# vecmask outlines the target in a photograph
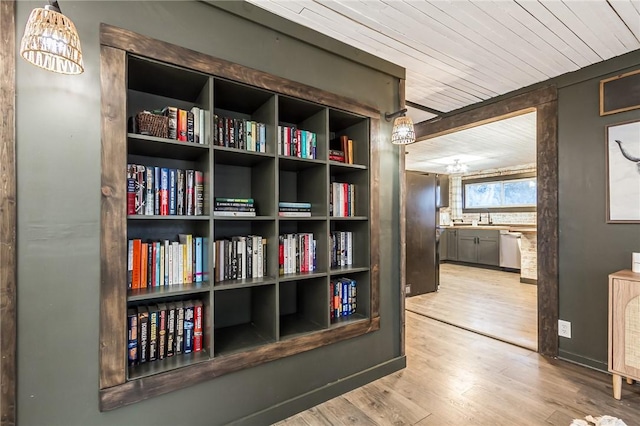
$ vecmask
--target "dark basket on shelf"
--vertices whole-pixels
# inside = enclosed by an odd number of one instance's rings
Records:
[[[166,116],[154,114],[147,111],[142,111],[135,115],[136,133],[144,135],[148,135],[163,138],[168,138],[168,117]]]

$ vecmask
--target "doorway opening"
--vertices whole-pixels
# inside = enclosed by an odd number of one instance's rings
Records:
[[[424,269],[428,261],[422,259],[417,267],[413,239],[418,235],[437,234],[436,278],[429,290],[406,301],[407,310],[500,340],[537,351],[537,343],[536,242],[536,111],[530,111],[519,115],[417,142],[406,149],[407,191],[407,227],[411,232],[407,239],[407,289],[429,279],[428,272],[416,281],[414,269]],[[414,226],[415,212],[410,212],[417,194],[424,195],[424,191],[415,194],[415,172],[435,174],[439,196],[435,203],[433,222]],[[420,213],[434,207],[429,206]]]
[[[558,315],[558,224],[557,115],[557,90],[553,87],[546,87],[541,89],[485,104],[485,105],[417,124],[416,129],[417,140],[421,141],[529,113],[535,112],[536,144],[535,152],[536,188],[535,226],[536,240],[535,247],[530,248],[535,254],[536,259],[535,272],[537,277],[535,286],[524,284],[535,293],[535,304],[534,322],[537,326],[537,351],[546,356],[557,356],[558,348],[557,323]],[[401,188],[403,204],[407,202],[406,188]],[[492,269],[482,269],[482,272],[502,272],[499,267]],[[445,262],[444,267],[458,267],[457,262]],[[482,220],[488,220],[489,215],[495,220],[497,215],[484,213]],[[478,222],[481,217],[473,211],[463,212],[463,223],[465,214],[476,214]],[[477,244],[481,235],[470,238]],[[401,162],[403,172],[406,158],[402,157]],[[407,218],[403,218],[401,228],[407,224]],[[446,285],[443,274],[440,285]],[[507,315],[501,322],[511,321]],[[452,276],[461,271],[450,271]],[[457,282],[462,282],[462,277],[458,276]],[[408,240],[403,236],[403,245]],[[491,283],[496,278],[487,278]],[[407,226],[406,233],[412,232]],[[407,148],[411,153],[411,145]],[[518,309],[514,307],[512,314]]]

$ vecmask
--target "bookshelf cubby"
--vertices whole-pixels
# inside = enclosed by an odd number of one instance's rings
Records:
[[[102,285],[101,302],[110,308],[101,311],[101,342],[109,341],[110,345],[101,345],[101,409],[108,410],[245,368],[378,330],[377,269],[372,264],[377,247],[372,247],[372,221],[377,215],[373,204],[371,158],[372,122],[378,130],[379,111],[354,101],[233,64],[221,64],[221,60],[149,39],[138,45],[136,34],[108,27],[120,35],[110,41],[120,47],[102,47],[102,99],[104,108],[103,133]],[[203,304],[203,351],[128,366],[127,309],[181,302],[197,300]],[[126,163],[203,172],[202,215],[127,214]],[[176,241],[182,234],[203,237],[203,281],[127,289],[127,240],[156,241]],[[194,106],[204,111],[204,132],[199,143],[138,134],[128,123],[141,110],[157,111],[169,106],[188,110]],[[221,279],[215,273],[232,257],[218,251],[216,241],[227,240],[234,244],[256,234],[263,237],[264,275]],[[282,274],[279,268],[281,253],[279,236],[311,233],[315,242],[315,269]],[[330,318],[330,281],[344,277],[357,281],[357,310],[353,315]],[[280,129],[281,125],[314,133],[307,148],[315,159],[282,154]],[[329,189],[332,182],[353,183],[355,200],[352,217],[331,216]],[[340,231],[352,233],[353,261],[350,266],[330,267],[330,235]],[[353,140],[353,164],[328,160],[333,139],[346,136]],[[279,202],[311,203],[311,217],[279,217]],[[223,215],[216,207],[216,199],[243,200],[243,213],[255,207],[255,215]],[[251,121],[262,124],[263,150],[251,148],[244,130],[254,130]],[[177,378],[186,373],[192,378],[187,384]],[[249,253],[242,251],[247,269]],[[140,49],[157,46],[142,55]],[[241,256],[236,258],[236,266],[243,265]]]

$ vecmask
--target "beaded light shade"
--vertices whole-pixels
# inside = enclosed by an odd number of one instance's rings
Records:
[[[80,41],[75,27],[72,21],[60,12],[56,1],[44,8],[37,8],[32,11],[27,22],[21,44],[20,51],[23,58],[36,66],[55,72],[65,74],[81,74],[84,70]]]
[[[401,145],[405,145],[410,144],[415,142],[415,134],[413,122],[411,118],[404,116],[396,117],[394,121],[391,137],[392,144]]]

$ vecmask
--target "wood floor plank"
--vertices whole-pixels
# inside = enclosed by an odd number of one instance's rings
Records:
[[[528,349],[512,345],[410,312],[406,314],[406,342],[407,368],[319,405],[279,423],[278,426],[349,425],[385,426],[393,424],[424,426],[480,426],[545,425],[568,426],[575,417],[610,415],[622,419],[629,426],[640,426],[640,385],[623,383],[622,401],[614,400],[611,389],[611,375],[557,359],[546,358]]]
[[[440,267],[440,283],[438,291],[409,298],[405,301],[406,309],[429,317],[533,350],[537,351],[537,289],[535,285],[520,283],[520,276],[516,273],[448,263],[442,263]]]

